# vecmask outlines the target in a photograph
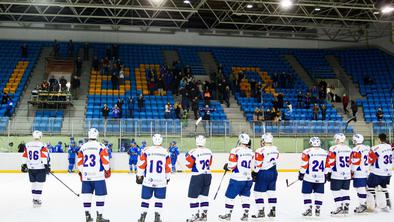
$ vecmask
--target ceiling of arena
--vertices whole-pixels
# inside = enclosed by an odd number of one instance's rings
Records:
[[[121,31],[164,32],[189,31],[207,35],[223,35],[269,37],[300,38],[355,41],[359,41],[367,38],[375,38],[387,35],[394,20],[394,13],[388,14],[382,14],[376,0],[294,0],[294,6],[285,10],[280,5],[280,0],[191,0],[187,2],[183,0],[12,0],[0,0],[0,26],[15,26],[23,28],[32,27],[58,29],[76,29]]]

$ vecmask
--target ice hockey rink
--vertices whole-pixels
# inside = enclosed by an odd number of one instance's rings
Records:
[[[27,174],[0,174],[0,188],[2,192],[0,206],[0,221],[9,222],[71,222],[84,221],[84,213],[81,200],[68,190],[52,176],[49,175],[43,191],[43,204],[41,208],[32,208],[30,185]],[[310,220],[329,221],[390,221],[394,216],[393,212],[378,212],[355,216],[352,212],[348,217],[330,217],[329,212],[334,209],[334,203],[328,185],[326,185],[326,192],[321,217],[304,219],[301,215],[304,209],[300,181],[291,187],[286,188],[285,179],[293,180],[297,178],[297,173],[280,173],[277,185],[278,194],[277,218],[273,221],[306,221]],[[135,174],[114,174],[107,182],[108,193],[104,215],[111,221],[116,222],[137,221],[140,214],[140,193],[141,187],[135,183]],[[187,192],[190,174],[184,173],[176,173],[171,176],[171,180],[168,186],[167,197],[164,207],[162,218],[164,222],[181,222],[186,220],[190,214],[188,206]],[[210,195],[211,201],[208,221],[214,222],[218,221],[217,217],[224,212],[224,195],[230,175],[226,175],[217,199],[213,202],[213,197],[223,174],[214,172]],[[81,183],[77,174],[55,174],[79,194]],[[232,221],[240,221],[241,207],[237,199]],[[351,212],[358,204],[354,190],[351,188]],[[151,214],[146,218],[149,222],[154,221]],[[251,211],[254,212],[252,199],[252,207]]]

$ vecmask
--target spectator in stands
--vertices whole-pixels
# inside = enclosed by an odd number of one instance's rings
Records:
[[[63,77],[65,76],[62,76],[59,81],[59,82],[61,86],[61,91],[66,91],[67,89],[67,85],[66,87],[67,83],[67,80]]]
[[[209,107],[211,98],[211,93],[208,87],[207,87],[204,92],[203,94],[205,105],[208,105]]]
[[[118,90],[119,88],[119,79],[116,73],[114,73],[116,72],[112,73],[111,77],[112,89],[113,90]]]
[[[74,45],[72,40],[69,40],[68,45],[67,54],[68,52],[68,57],[73,57],[74,55]]]
[[[312,100],[310,92],[307,92],[305,97],[304,99],[304,103],[305,109],[309,109],[310,108],[311,100]]]
[[[10,97],[8,93],[6,92],[4,92],[2,98],[1,104],[7,104],[7,103],[10,99]]]
[[[28,56],[28,47],[26,43],[24,43],[21,47],[21,58],[22,58],[26,59]]]
[[[84,45],[83,52],[84,60],[87,61],[89,60],[89,55],[90,47],[89,43],[86,42]]]
[[[53,45],[53,55],[54,57],[58,57],[59,56],[60,46],[56,39],[55,38]]]
[[[230,97],[231,93],[230,88],[228,85],[225,87],[225,90],[223,94],[223,98],[225,103],[228,109],[230,106]]]
[[[384,116],[384,115],[383,111],[381,107],[380,106],[377,110],[376,115],[376,117],[378,121],[382,121]]]
[[[120,109],[116,103],[112,110],[112,117],[116,119],[119,118],[121,118]]]
[[[12,117],[12,110],[14,106],[14,104],[12,100],[13,99],[9,99],[7,102],[6,106],[6,110],[5,115],[7,117]]]
[[[166,119],[170,119],[171,117],[171,110],[173,109],[172,105],[168,102],[165,106],[164,114],[164,118]]]
[[[353,100],[351,100],[351,108],[353,117],[356,117],[357,116],[358,108],[358,107],[355,101]]]
[[[342,98],[343,109],[345,114],[349,114],[347,113],[349,112],[347,108],[348,108],[349,100],[349,98],[345,93]]]
[[[78,56],[75,62],[76,70],[76,74],[77,76],[81,76],[82,68],[82,60],[80,56]]]
[[[142,109],[144,109],[144,105],[145,99],[143,95],[141,94],[143,93],[141,93],[138,98],[138,104],[139,110],[141,113]]]
[[[109,73],[110,64],[109,57],[104,57],[106,58],[102,59],[101,64],[101,74],[106,75],[110,74]]]
[[[155,77],[151,77],[149,81],[148,86],[150,94],[150,95],[154,95],[154,93],[156,89],[156,84],[154,78]]]
[[[197,96],[195,96],[192,100],[191,107],[194,114],[194,119],[197,120],[199,118],[198,111],[199,100]]]
[[[158,75],[157,82],[157,88],[159,96],[163,96],[164,94],[164,89],[165,85],[164,81],[161,76],[162,75]]]
[[[257,107],[256,107],[253,114],[253,121],[256,122],[260,120],[261,112],[259,108]]]
[[[119,114],[121,118],[123,115],[123,105],[124,103],[123,99],[122,99],[119,97],[116,104],[119,109]]]
[[[288,101],[286,101],[286,109],[289,109],[290,112],[294,111],[293,110],[292,104]]]
[[[217,109],[210,108],[209,105],[205,105],[205,107],[204,108],[200,108],[200,112],[202,112],[202,119],[208,121],[212,120],[211,119],[211,112],[217,111],[215,110]]]
[[[182,117],[182,113],[181,115],[182,109],[182,108],[181,104],[177,103],[176,103],[174,107],[175,109],[174,108],[175,112],[175,118],[177,119],[181,119]]]
[[[304,97],[301,91],[299,91],[297,95],[297,108],[303,108],[304,106],[303,102],[304,98]]]
[[[99,71],[100,63],[97,56],[94,56],[92,63],[93,70],[95,71]]]
[[[78,89],[80,88],[80,78],[78,76],[74,75],[71,83],[71,88],[72,86],[74,96],[77,97],[78,93]]]
[[[326,120],[326,117],[327,107],[325,103],[323,103],[320,108],[321,110],[322,116],[322,120]]]
[[[125,84],[125,82],[124,69],[123,64],[120,68],[119,72],[119,76],[120,84],[123,85]]]
[[[108,104],[104,104],[103,108],[102,109],[102,117],[103,115],[104,119],[107,119],[109,115],[110,110],[108,106],[106,105]]]
[[[290,103],[290,106],[287,106],[284,113],[283,112],[282,120],[288,121],[286,120],[291,120],[292,114],[292,108]]]
[[[315,103],[312,109],[313,113],[313,120],[318,120],[319,108],[319,106]]]
[[[132,96],[130,96],[127,101],[128,113],[129,118],[133,118],[134,104],[134,100]]]
[[[40,88],[41,90],[48,91],[50,87],[50,83],[46,80],[44,80],[41,85]]]
[[[248,79],[242,79],[239,85],[242,98],[243,97],[250,97],[250,85],[247,80]]]
[[[112,44],[112,56],[116,58],[116,60],[119,56],[118,53],[119,55],[118,50],[118,45],[116,44]]]
[[[281,93],[279,93],[277,97],[278,104],[278,108],[280,108],[280,109],[284,107],[284,95]]]
[[[264,114],[264,120],[271,121],[273,120],[273,114],[271,110],[269,109],[267,109]]]

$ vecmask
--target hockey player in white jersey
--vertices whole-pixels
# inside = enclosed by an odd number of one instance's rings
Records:
[[[40,207],[42,203],[41,199],[43,187],[46,180],[46,175],[50,173],[49,157],[48,150],[45,144],[40,141],[42,138],[42,132],[38,131],[34,131],[32,134],[34,141],[27,143],[23,153],[23,163],[21,169],[21,171],[25,173],[29,172],[29,179],[31,183],[31,187],[33,199],[33,207]]]
[[[168,183],[170,179],[171,167],[170,169],[171,161],[168,150],[162,147],[163,139],[160,134],[154,134],[152,138],[153,146],[145,148],[140,156],[138,163],[138,167],[136,179],[137,184],[142,184],[142,189],[141,196],[142,200],[141,204],[142,212],[138,222],[145,222],[145,221],[149,207],[149,202],[153,195],[156,199],[155,205],[155,217],[154,222],[160,222],[162,221],[160,217],[162,211],[163,205],[163,201],[166,197],[166,188]]]
[[[186,221],[188,222],[203,221],[207,221],[207,216],[209,204],[209,193],[212,177],[210,168],[212,163],[212,154],[211,150],[205,147],[206,142],[206,138],[202,135],[196,136],[196,144],[197,148],[191,150],[186,154],[187,168],[191,169],[191,178],[188,193],[188,197],[190,201],[190,208],[192,212],[192,217]]]
[[[252,173],[253,180],[255,181],[254,191],[255,201],[258,211],[256,215],[252,215],[252,218],[256,219],[265,218],[264,205],[264,197],[267,193],[268,199],[268,203],[270,207],[268,217],[276,217],[276,207],[277,199],[275,194],[276,190],[276,185],[278,174],[276,166],[277,166],[277,161],[279,157],[279,152],[277,147],[273,145],[273,137],[271,133],[265,133],[261,139],[261,147],[255,151],[255,160],[254,169]]]
[[[363,145],[364,137],[360,134],[354,134],[352,139],[354,146],[352,150],[351,159],[351,170],[352,174],[353,186],[356,190],[360,205],[353,211],[356,213],[364,213],[367,209],[367,191],[366,189],[369,166],[368,158],[370,150],[370,146]]]
[[[99,133],[97,129],[91,128],[88,132],[88,141],[82,145],[78,153],[78,157],[77,166],[79,171],[79,175],[82,182],[82,190],[81,195],[85,212],[86,222],[92,222],[93,219],[90,213],[92,204],[93,193],[95,194],[97,217],[95,222],[109,222],[109,220],[103,218],[103,213],[105,202],[105,198],[107,194],[106,182],[105,179],[111,177],[111,171],[109,163],[109,155],[106,147],[98,141]]]
[[[381,188],[384,194],[386,201],[386,205],[383,209],[387,210],[391,209],[391,203],[387,187],[390,183],[392,173],[393,163],[393,152],[391,146],[387,142],[387,136],[384,134],[379,134],[379,144],[371,148],[369,159],[371,165],[370,169],[370,173],[367,182],[367,189],[369,194],[373,197],[374,201],[377,199],[376,190],[379,186]]]
[[[328,164],[328,156],[326,151],[321,148],[321,140],[317,137],[313,137],[309,139],[310,148],[304,150],[302,154],[301,168],[300,169],[298,179],[303,181],[302,186],[302,191],[304,198],[304,203],[306,210],[302,215],[306,217],[309,217],[313,215],[312,209],[313,211],[312,192],[314,196],[315,216],[320,216],[321,208],[323,204],[324,186],[326,179],[326,171]]]
[[[331,182],[330,187],[334,197],[334,201],[336,205],[336,210],[332,211],[330,215],[337,215],[341,214],[345,215],[349,213],[350,198],[349,193],[351,177],[351,166],[350,168],[351,160],[351,155],[352,151],[350,147],[344,144],[346,138],[343,133],[335,134],[334,139],[336,145],[330,147],[328,156],[329,160],[329,164],[327,180]]]
[[[250,196],[250,192],[253,182],[251,175],[251,164],[254,158],[254,154],[252,150],[248,146],[250,139],[248,135],[243,133],[239,137],[239,146],[231,150],[230,155],[228,161],[224,166],[225,171],[232,170],[231,177],[225,195],[225,205],[226,211],[224,215],[220,215],[219,218],[220,221],[231,221],[231,216],[234,206],[234,199],[238,196],[240,196],[242,204],[244,211],[241,221],[248,221],[250,205],[249,200]]]

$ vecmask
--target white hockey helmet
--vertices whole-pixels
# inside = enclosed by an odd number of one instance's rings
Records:
[[[88,132],[88,139],[90,139],[97,140],[99,136],[99,131],[95,128],[90,128]]]
[[[271,133],[266,133],[262,135],[261,140],[262,142],[267,143],[273,143],[273,137]]]
[[[363,135],[359,134],[354,134],[352,138],[353,144],[362,144],[364,140],[364,139]]]
[[[344,143],[346,139],[346,136],[342,133],[338,133],[334,135],[334,139],[337,144],[342,143]]]
[[[319,137],[314,137],[310,138],[309,142],[310,146],[315,147],[321,147],[321,141]]]
[[[248,143],[249,145],[250,139],[249,135],[248,135],[244,133],[243,133],[239,135],[239,143],[247,145]]]
[[[41,139],[43,135],[41,131],[36,130],[34,131],[33,131],[32,135],[34,139],[38,139],[37,140]]]
[[[163,141],[163,137],[159,134],[154,134],[152,138],[152,141],[155,146],[157,146],[162,145]]]
[[[201,146],[201,147],[205,146],[206,142],[206,138],[202,135],[198,135],[196,138],[196,146]]]

